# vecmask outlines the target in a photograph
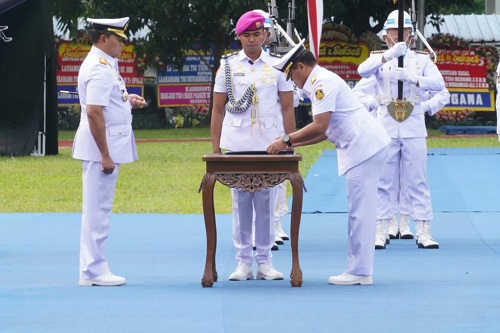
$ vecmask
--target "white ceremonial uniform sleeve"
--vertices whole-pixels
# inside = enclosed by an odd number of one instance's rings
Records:
[[[429,59],[425,64],[422,76],[418,76],[418,84],[420,89],[434,91],[440,91],[445,88],[445,82],[437,66]]]
[[[284,92],[289,91],[293,91],[293,89],[294,89],[292,80],[288,80],[287,82],[285,74],[277,70],[279,73],[277,77],[278,81],[278,91],[282,91]]]
[[[91,67],[87,75],[86,80],[86,104],[88,105],[109,106],[111,93],[113,88],[117,86],[109,83],[111,82],[115,82],[117,79],[113,72],[104,67],[105,65],[98,63]]]
[[[213,91],[215,92],[226,93],[225,76],[224,66],[225,60],[221,59],[219,68],[217,71],[215,79]]]
[[[436,93],[431,93],[432,97],[429,100],[422,102],[422,107],[425,113],[426,112],[432,116],[434,115],[450,102],[450,96],[449,92],[445,87],[444,89]]]
[[[358,72],[360,76],[364,78],[368,78],[376,73],[377,70],[383,66],[382,59],[382,54],[371,54],[369,58],[368,58],[362,63],[358,66]]]
[[[336,85],[334,81],[322,81],[323,85],[317,84],[315,85],[311,94],[312,109],[311,110],[313,116],[327,112],[334,112],[337,99],[338,89],[338,84]]]
[[[352,90],[354,94],[370,113],[375,116],[376,110],[378,109],[379,105],[378,101],[375,96],[377,96],[377,82],[375,76],[371,76],[370,78],[362,78],[355,86]]]

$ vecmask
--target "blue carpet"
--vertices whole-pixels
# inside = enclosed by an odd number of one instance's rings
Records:
[[[206,247],[203,215],[139,214],[113,214],[107,255],[112,271],[129,279],[126,287],[78,287],[78,247],[81,215],[74,213],[20,214],[0,214],[0,332],[253,332],[393,332],[497,332],[500,324],[500,290],[498,280],[500,273],[500,213],[495,204],[500,182],[497,171],[499,150],[429,150],[429,177],[435,207],[448,207],[436,211],[431,231],[442,247],[438,250],[419,250],[413,240],[392,240],[387,250],[377,251],[373,286],[331,286],[326,283],[328,276],[343,272],[346,260],[346,213],[341,209],[335,210],[332,201],[344,200],[342,177],[336,177],[334,151],[326,151],[305,179],[309,192],[304,195],[309,202],[320,201],[326,208],[315,204],[314,209],[331,212],[326,214],[303,214],[300,233],[300,261],[305,280],[301,288],[291,288],[289,280],[233,282],[226,281],[235,266],[230,216],[219,214],[217,260],[219,280],[212,288],[202,288],[200,283],[204,265]],[[274,255],[274,265],[287,276],[291,269],[291,251],[287,242]],[[483,196],[475,200],[468,190]],[[289,229],[289,217],[284,226]],[[340,189],[334,195],[331,189]]]
[[[496,134],[496,130],[497,130],[496,126],[455,126],[445,125],[447,126],[442,126],[438,129],[443,132],[447,135],[458,135],[462,134],[473,135]]]
[[[441,149],[428,149],[428,177],[434,212],[465,212],[470,211],[480,212],[487,211],[500,212],[500,203],[497,197],[500,180],[500,148],[441,148]],[[311,168],[305,182],[308,192],[304,194],[303,213],[326,213],[347,212],[347,203],[345,191],[345,177],[337,177],[337,159],[335,150],[328,150],[323,152],[317,163]]]

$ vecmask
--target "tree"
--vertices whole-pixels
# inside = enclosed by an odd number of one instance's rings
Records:
[[[131,17],[129,28],[131,34],[146,26],[149,31],[144,41],[138,41],[137,50],[140,56],[145,55],[148,64],[168,63],[181,70],[185,59],[184,51],[197,44],[206,52],[214,44],[214,67],[211,72],[213,80],[221,57],[235,37],[232,32],[238,18],[245,12],[252,9],[267,9],[269,0],[105,0],[53,0],[54,17],[59,19],[61,29],[76,34],[78,17]],[[368,31],[379,32],[382,28],[387,15],[397,7],[392,0],[376,1],[346,0],[324,1],[324,16],[327,21],[343,24],[351,29],[357,37]],[[294,24],[303,37],[307,37],[308,29],[306,1],[296,0],[296,12]],[[425,13],[439,13],[446,8],[457,5],[457,0],[427,0]],[[288,0],[277,0],[280,24],[284,27],[288,16]],[[467,7],[476,4],[478,0],[462,0],[459,5]],[[370,25],[370,17],[379,22],[375,26]],[[407,9],[410,1],[406,0],[405,4]]]

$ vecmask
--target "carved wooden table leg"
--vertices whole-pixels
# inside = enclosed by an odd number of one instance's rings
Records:
[[[203,287],[212,287],[217,280],[218,276],[216,270],[215,256],[216,252],[216,241],[217,243],[215,212],[213,198],[213,193],[215,182],[215,178],[213,174],[206,173],[203,178],[201,187],[202,189],[202,196],[204,216],[206,232],[207,246],[207,250],[205,268],[201,283]]]
[[[293,193],[291,223],[291,239],[290,237],[292,256],[292,269],[290,277],[290,282],[292,287],[301,287],[303,282],[302,273],[299,262],[298,249],[299,232],[302,208],[303,192],[303,181],[300,173],[292,173],[290,176],[290,182],[292,186]]]

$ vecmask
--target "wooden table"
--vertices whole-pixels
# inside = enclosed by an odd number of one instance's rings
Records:
[[[217,241],[216,223],[213,196],[213,191],[216,180],[229,187],[251,192],[259,191],[263,188],[273,187],[288,179],[292,185],[293,195],[291,221],[291,235],[290,239],[292,255],[291,286],[299,288],[302,284],[302,274],[299,263],[298,254],[298,240],[302,206],[303,192],[304,186],[302,177],[299,171],[299,163],[302,159],[301,154],[259,155],[238,155],[211,154],[202,156],[206,164],[206,172],[202,180],[200,187],[202,194],[204,216],[207,241],[207,250],[205,268],[201,283],[203,287],[212,287],[218,278],[215,261]]]

